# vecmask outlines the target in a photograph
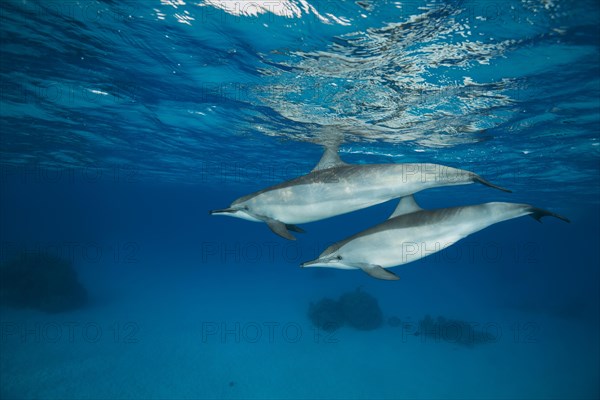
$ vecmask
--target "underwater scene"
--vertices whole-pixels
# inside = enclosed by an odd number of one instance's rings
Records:
[[[2,0],[0,8],[0,399],[600,399],[600,4],[591,0],[353,0],[138,0]]]

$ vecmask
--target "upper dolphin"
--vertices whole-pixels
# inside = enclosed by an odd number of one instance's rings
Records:
[[[326,267],[344,269],[361,269],[373,277],[388,280],[398,280],[397,275],[385,269],[391,267],[412,262],[442,250],[471,234],[496,223],[526,215],[529,215],[539,221],[542,217],[552,216],[568,222],[567,218],[554,213],[525,204],[495,202],[476,205],[428,210],[421,209],[411,195],[401,199],[397,208],[388,220],[330,246],[315,260],[303,263],[302,267]]]
[[[337,147],[328,147],[317,165],[310,173],[239,198],[233,202],[229,208],[210,211],[212,215],[227,215],[257,222],[264,221],[273,232],[287,239],[296,240],[288,231],[304,232],[293,224],[312,222],[361,209],[415,193],[425,189],[443,186],[470,184],[476,182],[507,192],[511,191],[490,183],[475,173],[438,164],[424,163],[382,164],[352,165],[342,161],[337,152]]]

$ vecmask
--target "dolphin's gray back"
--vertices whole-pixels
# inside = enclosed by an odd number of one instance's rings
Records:
[[[310,173],[272,186],[239,198],[231,204],[234,205],[245,202],[262,194],[295,186],[310,185],[319,182],[334,182],[334,180],[339,180],[339,176],[347,176],[348,174],[345,170],[351,167],[357,167],[348,165],[349,166],[343,166],[331,168],[323,170],[314,171]]]
[[[334,252],[348,243],[356,239],[367,236],[374,235],[385,231],[415,227],[423,227],[442,223],[461,214],[465,207],[455,207],[433,210],[423,210],[408,214],[403,215],[389,219],[377,225],[360,232],[330,246],[323,252],[322,257]]]
[[[234,205],[245,202],[263,194],[287,188],[318,184],[336,184],[351,183],[355,186],[370,187],[387,174],[395,175],[395,184],[402,183],[407,186],[416,184],[424,188],[438,186],[471,183],[476,175],[471,172],[436,164],[406,163],[404,164],[378,164],[356,165],[344,165],[312,172],[294,179],[286,181],[242,197],[231,203]],[[413,193],[409,189],[407,193],[402,193],[402,195]]]
[[[329,255],[354,240],[395,230],[407,230],[413,228],[431,229],[433,231],[442,226],[455,226],[457,232],[463,232],[467,235],[475,232],[495,223],[531,213],[532,207],[524,204],[494,202],[475,205],[455,207],[432,210],[421,210],[391,218],[373,227],[358,233],[344,240],[333,244],[324,251],[321,257]]]

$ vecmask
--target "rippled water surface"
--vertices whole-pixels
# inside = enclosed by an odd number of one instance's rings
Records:
[[[598,8],[594,2],[542,1],[319,2],[314,4],[304,1],[260,2],[210,1],[195,2],[175,1],[122,2],[100,1],[69,2],[6,1],[2,3],[2,159],[4,165],[90,166],[132,165],[147,177],[190,182],[197,180],[206,164],[225,165],[223,175],[236,174],[226,166],[241,159],[255,168],[268,157],[310,167],[319,150],[296,150],[295,142],[317,142],[333,132],[343,135],[342,153],[379,156],[368,159],[395,161],[432,159],[440,161],[481,165],[508,179],[518,170],[517,188],[525,189],[530,179],[540,180],[540,191],[560,183],[585,194],[589,202],[598,195]]]

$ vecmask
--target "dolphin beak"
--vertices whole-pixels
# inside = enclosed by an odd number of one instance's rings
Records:
[[[316,260],[308,261],[301,264],[301,267],[305,267],[310,266],[314,264],[318,263],[319,260],[318,259]]]
[[[328,266],[326,265],[331,262],[331,258],[319,258],[314,260],[305,262],[301,264],[301,267],[324,266]]]
[[[211,215],[230,214],[235,213],[239,210],[236,210],[231,208],[227,208],[225,209],[221,209],[213,210],[209,211],[209,214]]]

